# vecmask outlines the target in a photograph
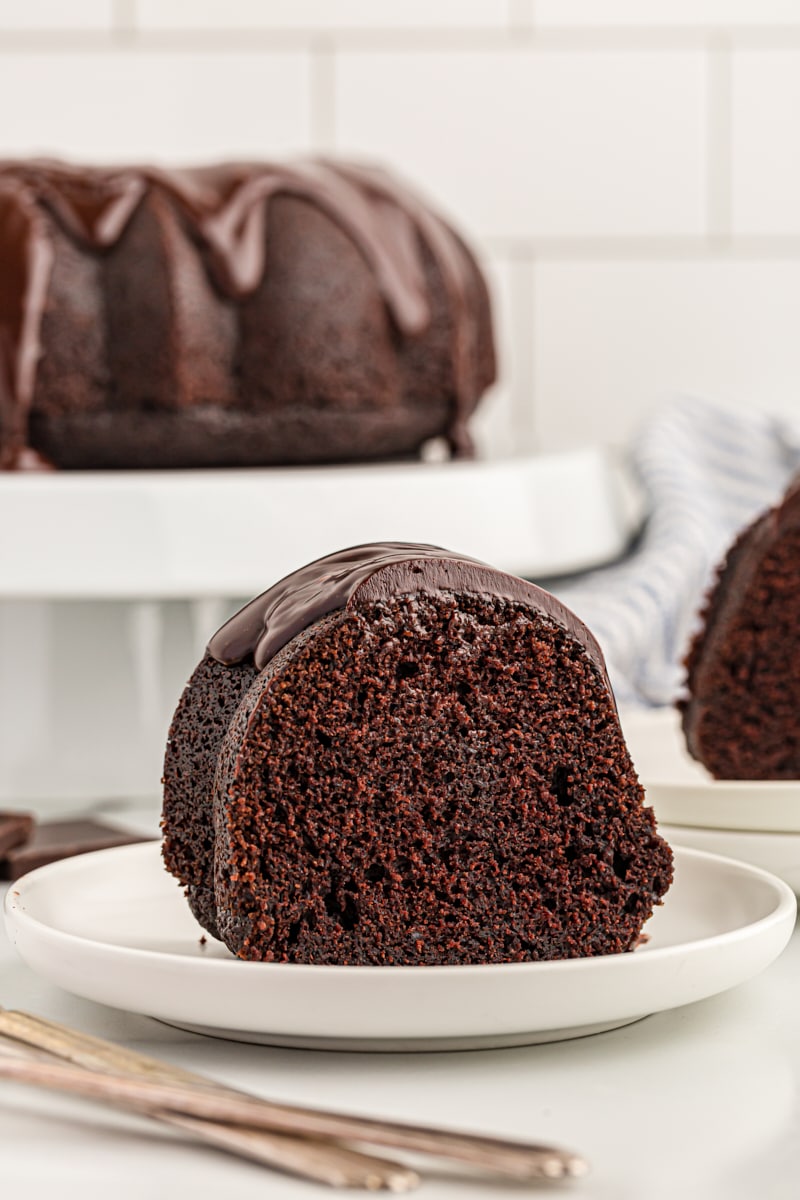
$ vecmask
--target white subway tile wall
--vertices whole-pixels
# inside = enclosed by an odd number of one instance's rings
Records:
[[[800,8],[795,0],[535,0],[537,21],[543,26],[616,27],[623,26],[657,28],[681,26],[701,27],[708,26],[759,26],[790,23],[800,24]]]
[[[491,296],[496,332],[498,361],[502,372],[500,379],[478,408],[473,425],[476,443],[496,456],[509,456],[517,452],[519,440],[533,444],[532,431],[525,425],[531,407],[517,404],[512,382],[519,393],[531,388],[530,340],[525,338],[525,331],[515,327],[515,319],[521,308],[518,297],[521,275],[523,287],[527,272],[512,255],[497,253],[490,258],[486,257],[483,264]],[[528,384],[522,383],[527,376]]]
[[[796,335],[800,308],[800,260],[682,259],[677,256],[667,261],[541,263],[537,271],[533,324],[538,333],[534,392],[549,397],[539,414],[539,429],[545,444],[556,448],[570,445],[576,429],[589,441],[604,440],[610,413],[604,397],[615,396],[615,437],[631,436],[643,414],[667,394],[682,392],[717,398],[731,407],[800,414],[800,338]]]
[[[477,421],[481,442],[491,454],[625,441],[663,394],[678,389],[765,411],[800,413],[800,0],[333,0],[0,0],[0,157],[46,152],[90,160],[202,161],[219,157],[324,152],[381,159],[406,176],[457,222],[483,257],[495,302],[502,377]]]
[[[739,51],[733,56],[732,77],[733,176],[732,187],[732,216],[734,231],[743,234],[800,235],[800,139],[798,135],[798,118],[800,114],[800,51],[794,50]]]
[[[311,138],[311,68],[309,55],[299,52],[276,53],[243,51],[228,56],[202,50],[189,54],[172,50],[139,53],[135,50],[111,48],[104,52],[77,50],[65,54],[31,51],[0,55],[0,111],[11,114],[0,131],[1,154],[56,153],[87,161],[166,160],[184,163],[221,156],[245,157],[287,154],[308,145]],[[230,108],[226,91],[235,90],[235,111]]]
[[[374,157],[384,154],[418,180],[475,234],[490,238],[582,237],[704,233],[705,216],[705,64],[701,52],[636,54],[602,51],[590,54],[528,49],[514,53],[493,51],[414,53],[412,75],[408,53],[340,53],[336,68],[336,149]]]
[[[143,29],[299,29],[312,31],[375,28],[381,29],[482,28],[504,28],[508,22],[505,0],[407,0],[398,3],[369,0],[287,0],[275,3],[270,0],[238,0],[231,4],[221,0],[137,0],[137,24]]]
[[[109,30],[113,23],[113,0],[76,0],[71,4],[61,0],[3,0],[0,4],[0,30],[82,30]]]

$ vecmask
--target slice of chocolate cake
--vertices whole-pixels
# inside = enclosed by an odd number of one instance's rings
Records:
[[[671,852],[657,832],[623,740],[600,649],[589,631],[548,592],[473,560],[427,545],[381,544],[353,548],[306,566],[250,603],[216,634],[181,698],[170,731],[164,775],[164,856],[202,925],[244,959],[332,964],[450,964],[516,962],[629,951],[672,878]]]
[[[800,780],[800,673],[796,667],[800,650],[800,477],[796,478],[779,505],[765,513],[739,535],[719,569],[702,614],[702,625],[695,637],[686,660],[688,697],[680,702],[688,751],[718,779]]]

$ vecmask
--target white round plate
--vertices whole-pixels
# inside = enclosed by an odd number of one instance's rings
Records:
[[[783,950],[795,922],[796,900],[787,884],[753,867],[693,850],[677,849],[675,883],[648,926],[646,944],[631,954],[538,963],[451,967],[343,967],[248,963],[234,959],[221,944],[203,938],[175,881],[164,871],[157,842],[84,855],[36,870],[11,886],[6,902],[6,920],[12,941],[31,969],[77,995],[217,1036],[289,1046],[368,1050],[454,1049],[527,1044],[579,1036],[620,1026],[649,1014],[711,996],[749,979],[770,964]]]
[[[307,562],[345,546],[386,539],[435,543],[484,559],[506,571],[538,578],[576,571],[613,560],[624,551],[641,519],[642,508],[624,464],[607,451],[588,448],[570,452],[455,462],[418,462],[349,466],[291,467],[256,470],[0,473],[0,598],[111,599],[115,600],[250,596]],[[11,519],[21,511],[25,521]]]
[[[659,821],[670,825],[689,826],[711,829],[800,834],[800,781],[722,781],[713,779],[703,766],[688,756],[677,710],[667,708],[643,713],[622,713],[623,728],[634,763],[646,792],[648,803],[652,805]]]
[[[767,871],[783,880],[800,896],[800,834],[781,834],[719,829],[707,829],[690,826],[668,825],[661,823],[658,831],[674,846],[686,847],[739,859]]]

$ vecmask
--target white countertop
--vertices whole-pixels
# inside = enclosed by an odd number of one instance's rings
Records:
[[[795,1200],[800,1176],[800,1018],[800,931],[796,930],[784,955],[759,977],[725,994],[590,1038],[517,1049],[428,1054],[352,1054],[275,1049],[201,1037],[72,997],[32,974],[0,931],[0,1003],[48,1017],[271,1098],[560,1143],[588,1157],[592,1174],[573,1184],[532,1189],[529,1194],[603,1200],[656,1200],[677,1197],[701,1200]],[[5,1195],[23,1187],[26,1200],[74,1196],[94,1200],[171,1197],[294,1200],[326,1195],[326,1190],[184,1142],[156,1125],[81,1101],[3,1082],[0,1086],[0,1174]],[[419,1195],[435,1197],[514,1197],[524,1192],[517,1186],[427,1171]]]

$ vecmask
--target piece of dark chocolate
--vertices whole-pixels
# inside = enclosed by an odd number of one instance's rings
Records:
[[[150,839],[127,832],[93,819],[77,819],[41,823],[35,827],[33,834],[28,841],[7,851],[0,860],[0,880],[11,881],[34,869],[58,860],[88,852],[136,843]]]
[[[32,813],[20,811],[0,811],[0,856],[26,842],[30,836],[34,827],[35,819]]]

